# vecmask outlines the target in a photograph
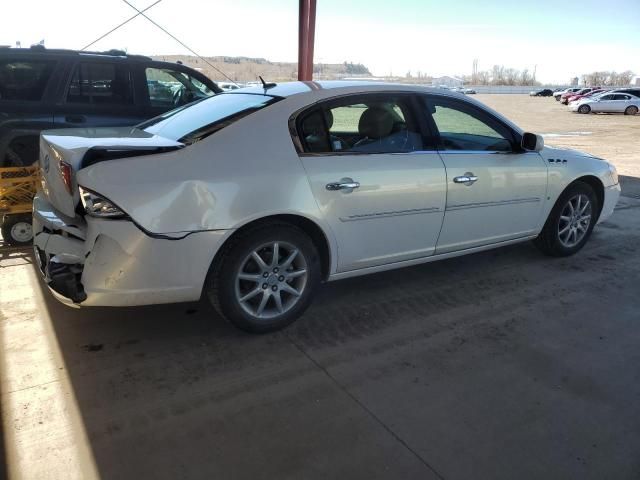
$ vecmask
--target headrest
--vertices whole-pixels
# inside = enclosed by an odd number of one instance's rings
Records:
[[[390,112],[385,108],[378,106],[372,106],[363,112],[360,118],[358,128],[360,136],[372,139],[379,139],[390,135],[393,129],[394,121]]]

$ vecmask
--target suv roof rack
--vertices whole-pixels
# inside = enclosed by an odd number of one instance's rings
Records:
[[[131,59],[147,60],[152,61],[151,57],[140,55],[135,55],[129,54],[123,50],[116,49],[112,49],[105,51],[87,51],[67,49],[49,49],[44,46],[39,44],[35,44],[28,48],[13,48],[10,46],[0,46],[4,52],[10,51],[11,52],[21,53],[34,52],[42,52],[65,55],[90,55],[101,56],[124,57]]]

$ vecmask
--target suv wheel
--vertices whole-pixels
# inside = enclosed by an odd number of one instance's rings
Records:
[[[281,329],[294,321],[306,310],[321,279],[320,258],[316,247],[308,235],[294,225],[280,223],[261,226],[251,230],[232,240],[232,244],[223,252],[222,258],[210,276],[206,289],[207,296],[214,307],[222,316],[239,328],[249,332],[260,333]]]
[[[579,251],[587,242],[595,225],[599,212],[598,200],[592,187],[584,182],[578,181],[568,187],[559,198],[551,212],[539,236],[534,241],[537,247],[547,255],[556,256],[567,256],[572,255]]]

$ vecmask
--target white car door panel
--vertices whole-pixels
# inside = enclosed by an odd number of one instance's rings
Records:
[[[308,175],[313,192],[323,216],[328,222],[336,238],[338,247],[338,271],[341,272],[418,258],[433,254],[441,227],[444,214],[446,192],[446,179],[443,164],[437,153],[424,153],[415,152],[402,154],[379,154],[363,155],[315,156],[301,157]],[[327,184],[358,182],[359,187],[328,189]]]
[[[447,201],[441,233],[437,243],[436,254],[445,253],[519,238],[535,233],[539,226],[547,187],[547,165],[538,153],[517,151],[515,133],[500,121],[469,102],[432,96],[426,98],[427,116],[432,128],[436,133],[439,152],[446,169],[447,181]]]
[[[305,144],[306,151],[300,157],[309,179],[312,190],[323,217],[329,224],[337,241],[337,272],[343,272],[424,257],[434,253],[443,218],[446,198],[446,174],[441,158],[433,147],[427,151],[417,121],[413,96],[384,95],[349,97],[331,100],[301,115],[299,123],[300,135]]]
[[[533,234],[538,227],[547,186],[547,167],[538,153],[516,153],[512,154],[477,152],[463,152],[443,151],[441,155],[447,171],[447,202],[441,235],[438,241],[436,253],[444,253],[513,239]],[[455,180],[466,175],[478,178],[473,182],[459,183]]]

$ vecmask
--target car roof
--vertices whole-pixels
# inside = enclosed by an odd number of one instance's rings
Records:
[[[258,94],[263,94],[271,96],[284,98],[300,94],[324,91],[330,95],[338,95],[344,91],[344,93],[352,93],[352,91],[373,92],[378,91],[382,92],[395,90],[439,93],[448,92],[453,96],[461,98],[465,97],[450,90],[444,90],[440,88],[417,85],[374,81],[358,81],[335,80],[331,81],[300,81],[277,83],[271,87],[265,88],[261,86],[253,86],[242,88],[232,93],[237,94],[245,93]]]

